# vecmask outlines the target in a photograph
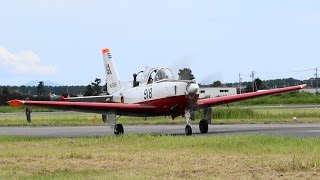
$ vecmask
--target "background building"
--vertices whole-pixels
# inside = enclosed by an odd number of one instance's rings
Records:
[[[200,99],[208,98],[219,97],[232,95],[236,95],[237,93],[237,88],[233,87],[200,87],[200,91],[199,96]]]

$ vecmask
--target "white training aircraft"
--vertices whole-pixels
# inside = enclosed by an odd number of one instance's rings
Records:
[[[170,69],[165,67],[153,68],[134,74],[133,81],[128,83],[120,81],[118,73],[112,58],[110,50],[107,48],[102,50],[106,74],[107,88],[108,95],[71,98],[62,98],[61,101],[44,101],[14,100],[8,101],[8,105],[15,106],[25,105],[30,106],[36,106],[75,111],[97,113],[101,113],[104,121],[108,121],[115,134],[123,134],[124,130],[122,124],[117,124],[117,120],[116,116],[126,116],[126,115],[143,117],[152,116],[171,116],[173,119],[179,116],[183,116],[186,120],[185,135],[192,135],[192,128],[190,121],[195,110],[201,110],[203,117],[199,124],[200,133],[208,133],[208,122],[211,122],[211,107],[224,104],[269,95],[297,90],[304,88],[306,84],[295,86],[235,95],[222,97],[218,97],[206,99],[199,99],[199,87],[196,82],[189,80],[177,80]]]

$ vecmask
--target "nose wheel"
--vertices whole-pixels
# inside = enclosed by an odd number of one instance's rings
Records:
[[[187,124],[185,128],[185,135],[188,136],[192,135],[192,128],[190,122],[189,124],[190,118],[191,116],[190,111],[191,110],[187,109],[186,108],[184,116],[186,120]]]
[[[185,128],[185,134],[188,136],[192,135],[192,128],[190,124],[187,124]]]
[[[122,124],[116,124],[114,128],[114,133],[115,135],[119,135],[124,133],[124,129]]]

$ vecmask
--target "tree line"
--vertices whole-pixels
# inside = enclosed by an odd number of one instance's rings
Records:
[[[106,85],[102,86],[100,84],[102,79],[96,78],[95,80],[86,86],[46,86],[43,81],[40,81],[38,85],[36,86],[0,86],[0,105],[5,105],[7,101],[14,99],[20,99],[41,100],[48,101],[54,99],[58,99],[62,96],[66,97],[89,96],[98,95],[105,91],[106,91]]]

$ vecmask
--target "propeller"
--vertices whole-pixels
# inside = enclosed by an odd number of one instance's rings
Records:
[[[199,89],[199,85],[197,83],[193,82],[192,82],[188,84],[186,88],[188,94],[187,96],[188,100],[188,104],[187,108],[189,109],[190,113],[190,119],[193,120],[195,119],[194,110],[195,108],[196,110],[196,105],[198,98],[196,95]]]
[[[188,83],[187,90],[189,97],[190,95],[194,96],[197,92],[199,89],[199,85],[195,83],[190,83],[189,85]]]

